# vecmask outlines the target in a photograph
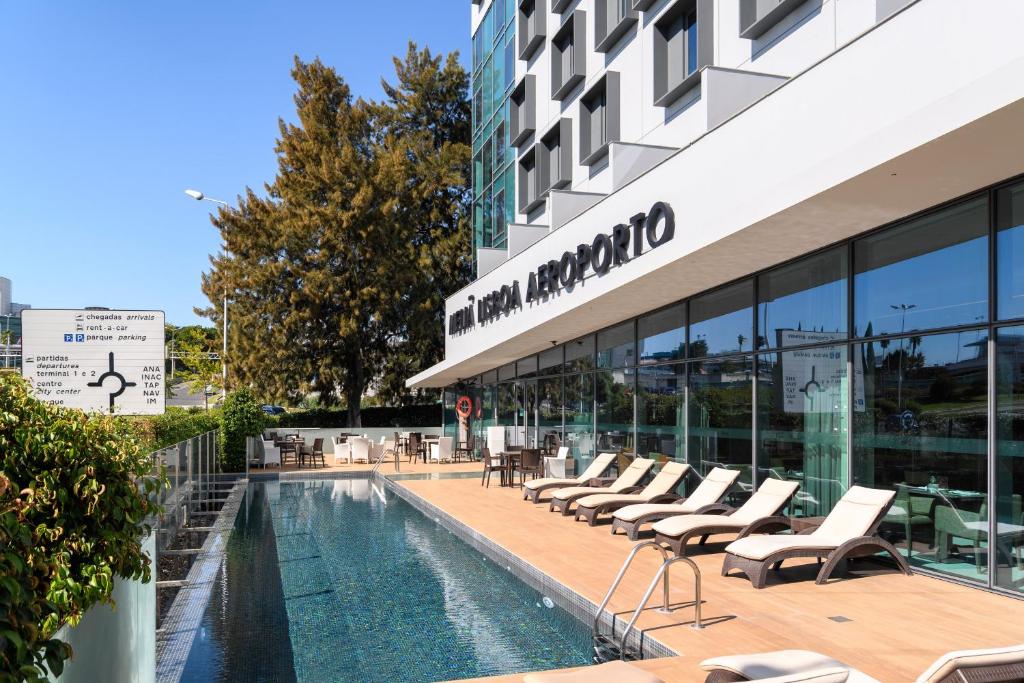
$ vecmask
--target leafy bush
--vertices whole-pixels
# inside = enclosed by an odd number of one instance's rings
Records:
[[[361,427],[426,426],[440,426],[442,422],[441,403],[422,405],[413,405],[401,407],[371,407],[361,409]],[[343,410],[316,409],[286,413],[273,417],[272,424],[281,427],[297,427],[348,428],[354,426],[348,424],[347,412]]]
[[[222,413],[221,450],[221,468],[227,472],[237,472],[244,470],[246,453],[246,437],[260,435],[267,424],[267,417],[251,392],[243,388],[229,394],[224,403]]]
[[[163,482],[151,473],[152,463],[141,447],[136,429],[129,420],[105,415],[87,415],[79,411],[40,402],[29,394],[27,384],[15,375],[0,375],[0,681],[45,680],[44,666],[58,676],[72,649],[53,635],[65,624],[74,625],[93,604],[110,603],[114,577],[150,581],[150,559],[142,550],[141,540],[150,530],[145,520],[157,510],[151,499]]]
[[[133,418],[138,426],[145,450],[152,451],[169,446],[204,433],[220,428],[220,409],[207,411],[199,408],[168,407],[163,415],[145,416]]]

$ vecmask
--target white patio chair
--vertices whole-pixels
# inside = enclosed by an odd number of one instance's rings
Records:
[[[333,437],[334,458],[335,464],[342,462],[346,462],[351,465],[353,463],[351,445],[346,441],[342,441],[341,437]]]
[[[351,451],[351,461],[369,463],[371,459],[371,443],[367,438],[361,437],[353,437],[349,439]]]
[[[545,471],[544,476],[547,478],[555,478],[564,479],[568,477],[567,472],[572,469],[572,459],[569,455],[569,446],[560,446],[555,456],[549,456],[544,458]]]
[[[281,466],[281,461],[280,450],[273,441],[266,440],[262,440],[262,448],[263,452],[261,465],[265,468],[269,465]]]
[[[437,443],[430,444],[430,457],[431,461],[442,462],[450,462],[452,458],[453,441],[453,437],[440,437]]]

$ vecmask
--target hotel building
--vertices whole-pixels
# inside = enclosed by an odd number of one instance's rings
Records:
[[[915,569],[1013,594],[1024,585],[1024,155],[1024,2],[1005,0],[475,0],[472,5],[475,281],[447,300],[445,360],[409,380],[410,387],[444,387],[446,432],[482,446],[487,426],[505,426],[507,443],[530,447],[557,441],[570,447],[577,471],[599,452],[688,461],[700,476],[716,465],[741,470],[741,496],[769,477],[802,482],[792,514],[819,517],[853,484],[895,489],[898,495],[881,532],[906,553]]]

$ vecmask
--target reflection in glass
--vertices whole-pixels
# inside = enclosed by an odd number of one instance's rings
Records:
[[[595,374],[596,402],[596,449],[598,453],[612,452],[623,456],[633,453],[633,414],[635,370],[629,369],[600,371]],[[625,462],[621,456],[618,460],[621,472]]]
[[[538,445],[558,448],[562,441],[562,380],[560,376],[538,379]]]
[[[597,338],[597,368],[614,368],[630,366],[635,364],[634,325],[633,321],[628,322],[598,333]]]
[[[845,246],[811,256],[759,276],[758,291],[758,305],[759,321],[758,348],[775,348],[846,339],[847,315],[847,254]]]
[[[1000,319],[1024,317],[1024,269],[1019,265],[1024,263],[1024,184],[998,190],[996,195],[997,217],[996,225],[997,253],[997,314]]]
[[[564,346],[557,346],[539,353],[539,365],[538,374],[543,375],[560,374],[563,369]]]
[[[731,359],[696,361],[689,363],[688,449],[687,454],[689,462],[702,476],[716,466],[742,470],[739,483],[750,484],[752,459],[751,439],[752,411],[752,357],[748,355]]]
[[[695,298],[690,302],[690,358],[751,350],[753,329],[753,280],[747,280]]]
[[[897,490],[897,498],[880,531],[905,551],[913,565],[974,580],[983,580],[987,552],[975,530],[986,525],[987,374],[986,331],[979,330],[950,334],[914,337],[854,345],[854,353],[864,365],[864,377],[855,377],[854,422],[854,483]]]
[[[760,479],[773,478],[800,482],[800,487],[790,512],[795,516],[826,516],[847,488],[846,473],[848,467],[846,418],[849,387],[846,346],[825,346],[810,349],[759,355],[758,372],[758,470]]]
[[[565,346],[565,366],[566,372],[580,372],[592,370],[594,366],[595,340],[594,335],[591,335],[569,342]]]
[[[476,446],[477,454],[486,444],[487,427],[496,426],[497,422],[495,414],[497,407],[497,395],[498,387],[492,384],[482,386],[480,394],[480,403],[476,413],[478,419],[476,420],[477,428],[475,431],[476,439]]]
[[[974,324],[987,319],[988,275],[988,203],[984,197],[930,215],[857,241],[854,245],[855,278],[854,283],[855,329],[859,335],[903,334],[912,331],[949,326]]]
[[[639,318],[637,334],[639,363],[642,364],[683,359],[685,351],[685,306],[681,304]]]
[[[564,378],[564,405],[565,439],[573,457],[577,472],[582,472],[594,457],[594,394],[593,375],[588,373],[577,375],[569,375]]]
[[[505,437],[506,445],[515,445],[515,429],[518,407],[517,385],[513,383],[498,384],[498,401],[497,422],[496,426],[501,426],[505,428]]]
[[[516,376],[516,370],[515,363],[510,363],[504,366],[503,366],[498,369],[498,380],[501,381],[514,379]]]
[[[685,417],[685,364],[668,364],[640,368],[637,373],[637,454],[659,460],[672,459],[684,460],[683,444]]]
[[[995,499],[997,528],[994,584],[1000,587],[1020,591],[1024,588],[1024,513],[1021,508],[1024,495],[1024,327],[1000,328],[996,337],[996,426],[996,484]]]
[[[538,365],[537,356],[533,355],[520,360],[516,364],[518,378],[526,378],[536,376]]]

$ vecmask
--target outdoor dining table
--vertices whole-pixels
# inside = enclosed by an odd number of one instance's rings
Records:
[[[301,468],[302,464],[301,450],[306,441],[302,437],[294,438],[279,439],[275,440],[275,445],[281,449],[282,463],[283,465],[284,457],[286,452],[294,452],[297,467]],[[294,446],[294,448],[283,448],[286,446]]]
[[[438,444],[440,437],[437,435],[426,435],[422,437],[422,442],[424,446],[423,457],[424,464],[428,464],[431,448],[431,444]]]

